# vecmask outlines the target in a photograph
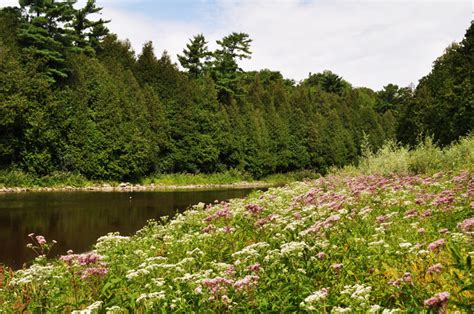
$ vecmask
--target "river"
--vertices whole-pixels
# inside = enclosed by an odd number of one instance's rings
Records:
[[[162,216],[174,214],[200,202],[206,203],[244,197],[255,189],[227,189],[225,190],[205,190],[134,192],[33,192],[0,194],[0,264],[4,264],[15,269],[21,268],[23,264],[32,260],[35,256],[31,249],[26,248],[29,233],[44,235],[48,241],[55,239],[57,243],[51,252],[52,256],[64,254],[70,249],[77,253],[89,250],[99,237],[108,233],[117,231],[124,235],[131,235],[144,226],[149,219],[157,219]]]

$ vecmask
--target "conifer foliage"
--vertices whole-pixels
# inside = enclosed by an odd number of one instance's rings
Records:
[[[0,9],[0,169],[20,168],[31,173],[41,175],[59,171],[75,172],[90,178],[125,180],[138,178],[155,173],[213,173],[233,169],[250,174],[257,178],[274,173],[308,169],[323,173],[331,166],[340,166],[358,161],[362,144],[374,151],[389,138],[415,145],[420,134],[432,135],[437,143],[446,144],[471,131],[474,121],[472,78],[473,64],[472,51],[473,33],[471,24],[463,41],[450,47],[435,63],[432,72],[420,81],[416,88],[400,87],[390,84],[378,92],[365,88],[356,88],[336,74],[329,71],[313,74],[299,83],[284,78],[279,72],[267,70],[245,72],[239,62],[251,57],[251,37],[244,33],[232,33],[217,41],[217,50],[209,51],[207,39],[201,33],[193,37],[178,58],[183,70],[174,63],[166,51],[157,57],[152,42],[145,43],[141,52],[136,54],[127,40],[123,41],[108,32],[105,20],[91,18],[102,12],[94,0],[90,0],[81,8],[73,1],[43,0],[20,0],[18,7]]]

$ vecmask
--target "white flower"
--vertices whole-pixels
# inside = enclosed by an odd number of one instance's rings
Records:
[[[306,247],[307,249],[307,244],[303,241],[301,242],[293,242],[285,243],[282,245],[281,246],[281,255],[285,256],[292,255],[296,254],[299,255],[303,252]]]
[[[246,247],[241,250],[236,252],[232,254],[232,257],[236,258],[237,257],[242,257],[246,259],[250,257],[256,257],[260,255],[259,251],[269,247],[269,244],[265,242],[260,242],[253,244]]]
[[[340,293],[350,295],[352,299],[360,301],[364,301],[368,300],[370,292],[372,288],[372,287],[359,284],[354,284],[356,285],[350,286],[347,285],[343,288],[346,288]]]
[[[314,292],[310,295],[305,298],[303,302],[300,303],[300,307],[309,311],[314,311],[315,309],[314,305],[318,303],[318,301],[322,300],[326,298],[328,293],[328,288],[323,288]]]
[[[417,255],[425,255],[429,254],[429,251],[427,250],[422,249],[424,250],[419,250],[417,253]]]
[[[327,297],[328,293],[328,288],[323,288],[321,289],[316,291],[312,293],[312,294],[305,298],[304,302],[307,303],[314,303],[322,299],[324,299]]]
[[[381,239],[381,240],[368,243],[369,246],[376,246],[383,245],[385,243],[383,239]]]
[[[86,308],[82,310],[75,310],[70,314],[89,314],[96,313],[101,307],[103,302],[101,301],[97,301],[90,305]]]
[[[161,291],[157,292],[141,294],[137,299],[136,302],[139,303],[146,301],[150,301],[161,300],[165,298],[165,293],[164,291]]]
[[[372,305],[369,310],[369,313],[378,313],[381,309],[382,311],[382,307],[379,305]]]
[[[407,242],[403,242],[399,244],[400,248],[409,248],[413,245],[411,243]]]
[[[342,307],[336,307],[334,308],[333,308],[331,313],[347,313],[352,311],[353,310],[349,307],[346,308]]]
[[[135,279],[133,278],[139,277],[143,275],[148,275],[150,272],[146,269],[140,269],[136,270],[129,270],[127,273],[126,278],[130,280]]]
[[[51,278],[53,278],[54,267],[51,265],[42,266],[37,264],[33,264],[32,266],[26,269],[18,270],[13,278],[10,283],[13,287],[17,285],[20,286],[25,285],[31,283],[40,284],[44,284],[48,283]]]
[[[118,306],[113,306],[106,308],[106,314],[118,314],[125,313],[126,311],[120,307]]]

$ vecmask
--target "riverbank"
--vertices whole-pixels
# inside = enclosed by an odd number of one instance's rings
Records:
[[[59,187],[24,187],[0,188],[0,193],[10,193],[33,192],[55,192],[78,191],[116,192],[127,192],[150,191],[182,190],[197,190],[220,189],[238,189],[259,188],[263,188],[281,185],[285,182],[257,182],[242,182],[226,184],[203,184],[181,185],[157,185],[153,184],[146,185],[126,183],[121,183],[115,186],[106,183],[101,185],[95,185],[80,187],[67,186]]]
[[[0,193],[43,192],[68,191],[86,191],[117,192],[144,191],[216,189],[260,188],[281,185],[296,181],[303,180],[307,178],[313,179],[319,177],[319,174],[309,171],[303,171],[280,174],[274,174],[258,180],[252,179],[249,175],[243,174],[237,171],[230,171],[222,173],[208,174],[164,174],[154,175],[132,182],[102,181],[91,181],[78,174],[66,173],[55,173],[51,175],[40,177],[25,173],[19,170],[0,171]]]

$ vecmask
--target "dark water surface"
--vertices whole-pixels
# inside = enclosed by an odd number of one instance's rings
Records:
[[[172,215],[178,211],[183,211],[191,205],[201,202],[208,203],[246,196],[254,189],[232,189],[228,190],[209,190],[142,192],[36,192],[0,194],[0,263],[19,269],[24,263],[29,261],[35,256],[31,250],[25,247],[29,241],[28,234],[32,233],[44,235],[48,241],[53,239],[59,241],[51,252],[51,256],[63,254],[70,249],[77,253],[89,250],[97,238],[110,232],[118,231],[123,235],[131,235],[144,226],[148,219],[156,219],[165,215]]]

